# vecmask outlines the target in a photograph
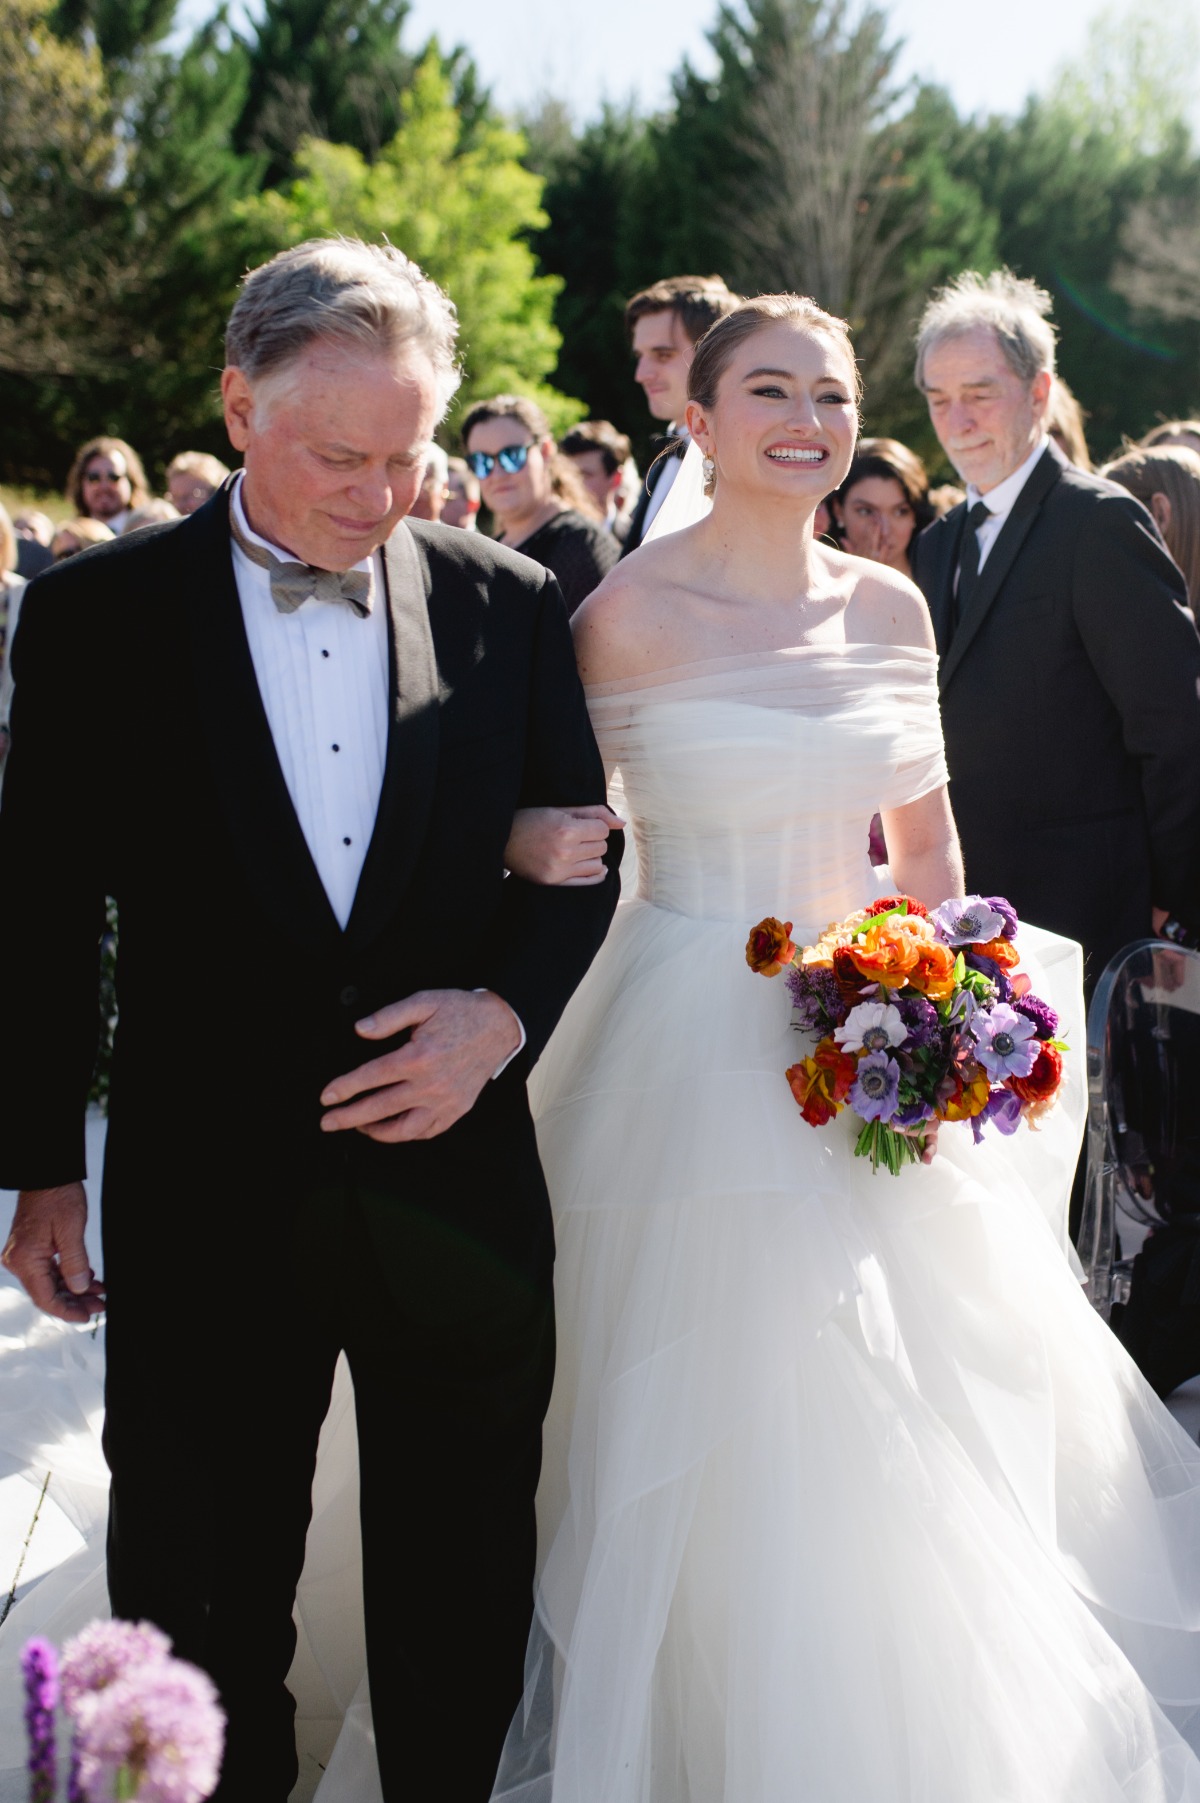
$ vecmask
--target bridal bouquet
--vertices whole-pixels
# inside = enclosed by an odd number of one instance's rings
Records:
[[[820,1127],[847,1107],[863,1122],[854,1151],[893,1172],[923,1156],[928,1122],[970,1120],[977,1144],[989,1120],[1002,1134],[1013,1134],[1023,1119],[1033,1124],[1054,1104],[1062,1080],[1064,1043],[1057,1039],[1058,1017],[1049,1005],[1032,994],[1028,977],[1018,970],[1018,918],[1007,900],[974,896],[946,901],[931,914],[912,897],[893,895],[828,926],[815,945],[799,949],[790,941],[791,923],[766,918],[750,934],[745,956],[752,970],[769,977],[786,972],[799,1030],[817,1036],[813,1050],[785,1073],[805,1121]]]

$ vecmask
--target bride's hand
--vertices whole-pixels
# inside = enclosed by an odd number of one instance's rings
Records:
[[[921,1157],[921,1164],[930,1165],[937,1151],[938,1137],[941,1122],[935,1117],[924,1123],[923,1128],[925,1141],[924,1150]]]
[[[605,880],[607,870],[603,861],[610,831],[622,829],[626,823],[606,805],[596,804],[574,809],[548,807],[523,809],[516,813],[504,856],[505,866],[516,875],[542,886],[593,886]]]

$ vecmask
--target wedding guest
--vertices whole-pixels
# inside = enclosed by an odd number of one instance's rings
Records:
[[[66,486],[67,497],[79,516],[104,522],[115,534],[120,533],[130,510],[142,505],[150,496],[142,464],[132,447],[118,438],[101,436],[86,442],[77,453],[68,475]]]
[[[185,451],[174,457],[168,466],[166,476],[168,497],[180,516],[189,516],[208,501],[231,473],[228,467],[216,457],[206,452]]]
[[[585,486],[602,515],[605,527],[622,545],[628,537],[630,522],[618,509],[618,500],[624,477],[624,468],[631,455],[630,440],[606,420],[587,420],[572,428],[559,442],[559,451],[573,461]]]
[[[183,517],[175,506],[168,500],[158,497],[152,497],[140,507],[131,511],[120,535],[125,536],[152,526],[170,522]]]
[[[477,520],[481,504],[481,486],[462,457],[452,456],[447,458],[447,497],[442,510],[441,523],[473,531],[477,530]]]
[[[55,528],[50,516],[39,510],[27,510],[14,517],[12,523],[16,538],[16,572],[28,581],[54,562],[50,546]]]
[[[861,439],[845,481],[829,501],[843,550],[882,563],[911,577],[910,550],[913,537],[935,518],[928,499],[929,479],[921,458],[898,441],[886,438]]]
[[[9,651],[16,628],[21,601],[27,584],[17,571],[18,539],[7,511],[0,504],[0,774],[2,774],[9,744],[8,722],[11,703],[12,685]]]
[[[449,497],[448,460],[446,453],[440,446],[434,444],[429,447],[421,485],[410,512],[410,517],[436,522],[442,519],[446,502]]]
[[[462,434],[467,463],[480,482],[483,500],[491,511],[500,542],[543,564],[557,577],[569,614],[589,595],[620,556],[619,547],[599,522],[595,507],[573,463],[557,450],[546,418],[537,404],[525,397],[502,395],[471,407],[462,424]]]
[[[1179,419],[1160,423],[1145,434],[1139,442],[1142,448],[1156,448],[1173,445],[1180,446],[1200,453],[1200,421],[1192,419]]]
[[[1100,475],[1126,489],[1148,507],[1170,552],[1184,576],[1193,608],[1200,602],[1200,454],[1181,445],[1173,444],[1148,449],[1133,448],[1102,468]]]
[[[59,563],[94,545],[108,542],[117,535],[109,526],[100,520],[84,517],[80,517],[62,524],[55,533],[51,546],[54,562]]]
[[[672,485],[688,441],[685,422],[688,374],[698,342],[715,321],[732,311],[739,301],[720,276],[684,276],[665,278],[633,296],[626,305],[625,318],[635,359],[634,379],[643,389],[651,415],[666,426],[666,436],[655,444],[661,454],[651,464],[621,552],[624,556],[639,547]]]
[[[1073,466],[1089,473],[1094,468],[1085,437],[1085,414],[1076,397],[1066,382],[1056,373],[1053,380],[1046,422],[1046,431]]]
[[[971,892],[1006,896],[1023,917],[1083,942],[1089,989],[1116,951],[1174,916],[1200,926],[1200,644],[1182,578],[1148,512],[1121,487],[1073,467],[1046,431],[1056,356],[1050,297],[1032,282],[1001,270],[985,278],[969,271],[931,298],[919,326],[915,374],[940,442],[967,487],[966,501],[926,529],[914,545],[914,574],[930,605],[940,657],[941,703],[953,802]],[[1031,781],[1007,782],[997,761],[1003,746],[1022,761]]]

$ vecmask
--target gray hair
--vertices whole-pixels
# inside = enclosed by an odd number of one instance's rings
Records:
[[[440,418],[448,408],[462,377],[454,355],[458,328],[455,306],[437,285],[396,248],[345,237],[310,240],[281,253],[247,275],[227,325],[226,365],[239,368],[253,381],[281,371],[318,338],[371,353],[389,352],[403,345],[415,344],[430,360],[439,386]]]
[[[438,481],[443,488],[448,486],[449,472],[449,460],[446,452],[438,444],[431,444],[427,452],[424,476],[425,481],[432,478]]]
[[[926,305],[917,330],[915,380],[919,389],[924,387],[924,363],[930,349],[945,340],[962,336],[982,328],[994,332],[1006,361],[1022,382],[1031,383],[1042,370],[1054,374],[1056,330],[1049,320],[1053,298],[1034,281],[1018,277],[1005,267],[984,277],[974,271],[966,271],[934,294]]]

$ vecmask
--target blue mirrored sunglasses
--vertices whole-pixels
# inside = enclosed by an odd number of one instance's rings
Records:
[[[479,451],[467,453],[465,461],[476,477],[482,481],[490,476],[497,464],[505,473],[517,473],[525,467],[530,446],[526,443],[507,446],[495,454]]]

